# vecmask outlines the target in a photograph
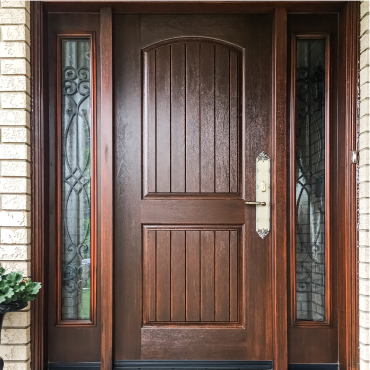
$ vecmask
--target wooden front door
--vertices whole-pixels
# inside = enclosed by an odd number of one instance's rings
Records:
[[[45,332],[35,332],[35,367],[42,369],[86,368],[108,370],[190,369],[281,369],[304,370],[308,364],[325,364],[326,369],[355,368],[355,307],[356,279],[355,233],[355,170],[348,157],[355,144],[356,58],[352,43],[356,36],[353,20],[355,3],[321,3],[209,4],[168,3],[164,5],[118,2],[107,8],[100,3],[49,3],[44,8],[45,46],[38,50],[44,78],[36,79],[45,102],[39,106],[46,118],[35,128],[44,141],[33,165],[45,197],[37,212],[45,212],[43,230],[38,219],[34,220],[48,245],[35,244],[38,272],[44,287],[42,299],[35,302],[35,320],[44,324]],[[262,178],[257,159],[268,157],[270,167]],[[266,194],[266,206],[250,204],[260,200],[261,188]],[[262,209],[268,209],[264,227],[259,230]]]
[[[256,158],[263,151],[271,157],[272,65],[272,15],[188,15],[134,16],[116,15],[114,19],[114,113],[115,143],[114,210],[114,359],[183,360],[272,360],[272,341],[271,232],[263,239],[256,233],[256,206],[245,206],[245,200],[256,200]]]

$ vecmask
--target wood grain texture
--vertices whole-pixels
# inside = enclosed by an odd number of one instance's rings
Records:
[[[31,348],[32,358],[31,366],[32,370],[42,369],[47,366],[48,358],[48,323],[47,319],[48,299],[48,251],[45,245],[46,234],[45,215],[48,205],[48,196],[45,185],[45,180],[48,176],[47,172],[48,166],[47,162],[48,154],[47,139],[47,115],[48,99],[46,78],[45,74],[47,70],[44,58],[45,38],[45,13],[42,2],[31,2],[31,26],[32,30],[31,37],[32,42],[31,57],[31,67],[32,81],[31,90],[33,99],[32,104],[33,113],[31,117],[32,151],[32,211],[31,215],[32,253],[31,274],[34,281],[41,282],[43,288],[38,295],[38,299],[31,304],[31,336],[32,344]]]
[[[47,80],[48,86],[48,126],[45,132],[48,151],[44,158],[48,162],[44,164],[48,170],[47,182],[46,186],[48,198],[43,207],[48,214],[45,227],[48,231],[48,243],[50,247],[45,253],[48,257],[47,268],[49,273],[47,286],[48,290],[48,361],[53,362],[65,361],[69,362],[100,361],[100,332],[101,328],[100,321],[100,304],[96,304],[96,320],[94,325],[86,321],[81,323],[91,325],[77,326],[82,325],[78,322],[64,323],[62,328],[58,323],[56,315],[58,302],[57,297],[61,281],[57,279],[58,271],[55,267],[59,265],[56,244],[56,239],[60,222],[60,215],[58,206],[58,198],[57,185],[59,181],[57,176],[58,162],[61,153],[58,141],[60,137],[58,119],[60,115],[59,96],[60,91],[57,87],[57,71],[61,71],[57,56],[57,35],[61,35],[73,37],[81,35],[81,27],[85,30],[83,34],[96,34],[95,41],[99,50],[100,40],[100,27],[99,16],[90,14],[70,15],[67,20],[63,14],[48,14],[48,31],[47,35],[48,41],[48,68],[43,68],[49,76]],[[97,301],[99,303],[100,288],[99,269],[97,269],[96,279],[97,283],[96,287]],[[92,89],[91,93],[97,97],[96,101],[99,101],[100,91]],[[100,74],[97,70],[95,87],[99,84]],[[96,64],[99,65],[99,52],[96,52]],[[98,112],[100,108],[99,104],[95,104]],[[99,261],[99,250],[97,248],[97,255]],[[101,163],[94,162],[98,167]],[[98,124],[98,120],[94,121]]]
[[[288,32],[290,41],[293,34],[297,36],[303,35],[319,37],[323,35],[330,35],[330,56],[326,55],[326,60],[331,60],[330,69],[330,91],[325,92],[330,95],[327,102],[326,121],[330,125],[330,129],[326,127],[325,137],[327,150],[326,159],[330,159],[330,174],[325,174],[330,177],[330,190],[327,186],[325,191],[329,200],[331,229],[330,235],[326,229],[325,244],[330,237],[330,244],[337,247],[331,248],[330,256],[326,256],[330,261],[330,279],[326,278],[326,284],[329,279],[331,284],[326,291],[331,300],[330,325],[305,324],[301,326],[291,325],[291,319],[288,332],[289,338],[289,362],[294,363],[300,362],[311,363],[329,363],[338,359],[338,287],[338,264],[340,257],[338,250],[340,236],[333,229],[338,223],[342,198],[339,194],[343,189],[344,180],[339,180],[345,171],[338,171],[338,153],[343,151],[338,149],[346,144],[339,144],[340,137],[339,132],[340,128],[345,126],[340,124],[337,107],[339,83],[337,63],[333,62],[338,59],[338,17],[334,15],[324,15],[320,14],[310,15],[299,14],[288,16]],[[294,317],[291,292],[289,296],[288,318]],[[306,343],[305,350],[296,341],[301,340]],[[326,203],[325,212],[329,211]],[[292,52],[289,47],[288,55]],[[342,226],[337,229],[342,231]]]
[[[195,227],[156,227],[144,226],[144,294],[146,298],[144,305],[144,322],[150,324],[171,322],[179,324],[184,323],[237,322],[239,306],[237,288],[241,283],[240,278],[241,274],[237,261],[241,258],[239,242],[240,238],[240,230],[223,227],[210,228],[205,226],[200,229]]]
[[[274,205],[272,213],[272,221],[273,237],[272,241],[273,255],[273,338],[273,358],[274,368],[278,370],[285,370],[288,366],[288,349],[287,316],[288,312],[287,307],[287,280],[288,254],[287,245],[288,228],[287,219],[280,216],[287,212],[288,207],[287,190],[285,182],[280,179],[287,179],[287,127],[286,123],[287,101],[287,9],[275,9],[274,17],[273,34],[274,39],[273,46],[274,53],[273,60],[273,125],[273,153],[274,163],[272,167],[272,201]]]
[[[196,194],[205,193],[238,194],[240,190],[240,151],[239,147],[241,126],[240,117],[240,91],[241,79],[240,68],[241,52],[231,46],[214,42],[200,38],[184,39],[152,46],[144,52],[144,118],[145,122],[144,139],[144,195],[189,193]]]
[[[112,18],[112,8],[101,8],[100,15],[100,44],[101,66],[101,140],[100,144],[101,148],[101,188],[105,190],[101,192],[101,202],[100,206],[101,218],[101,314],[102,327],[101,338],[101,370],[112,370],[113,344],[113,87],[112,82],[113,69]]]

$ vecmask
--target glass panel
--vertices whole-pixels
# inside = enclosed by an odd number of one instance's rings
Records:
[[[296,170],[296,289],[297,319],[308,321],[325,321],[325,315],[325,40],[301,39],[297,41],[296,100],[295,108]]]
[[[91,237],[90,233],[91,211],[91,190],[90,125],[91,121],[90,106],[90,39],[63,39],[62,44],[62,182],[62,204],[63,216],[62,251],[63,284],[62,289],[62,320],[90,320],[90,257]]]

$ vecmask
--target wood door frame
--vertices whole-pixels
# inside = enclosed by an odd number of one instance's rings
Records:
[[[31,23],[32,115],[31,119],[32,137],[32,252],[31,266],[33,279],[42,283],[43,287],[38,299],[32,303],[31,331],[32,335],[32,369],[46,369],[48,361],[47,354],[47,275],[47,248],[45,244],[48,232],[45,226],[48,206],[48,170],[43,159],[48,155],[48,123],[47,50],[46,41],[48,12],[64,11],[79,12],[101,12],[101,50],[108,58],[102,58],[102,74],[101,89],[102,93],[101,110],[106,119],[104,128],[106,132],[101,141],[102,158],[100,164],[108,166],[100,173],[102,184],[107,184],[109,190],[100,199],[101,224],[102,232],[102,267],[101,271],[102,291],[102,339],[101,370],[112,370],[113,326],[113,230],[112,226],[113,182],[113,145],[111,133],[113,128],[112,101],[112,82],[108,74],[112,72],[112,12],[140,13],[144,7],[146,13],[166,14],[175,13],[274,13],[273,56],[273,154],[275,161],[273,169],[273,195],[276,201],[273,211],[273,283],[273,355],[274,369],[286,370],[288,366],[287,310],[288,270],[288,219],[276,216],[280,214],[289,214],[287,188],[277,180],[282,176],[288,179],[287,94],[287,12],[338,12],[340,21],[341,51],[345,57],[341,61],[340,67],[343,89],[339,90],[339,101],[345,121],[345,146],[344,175],[346,184],[343,194],[345,201],[345,211],[341,217],[345,227],[340,231],[342,243],[339,247],[345,257],[339,267],[344,273],[340,278],[339,309],[343,312],[339,317],[339,357],[341,369],[358,368],[358,337],[357,236],[356,167],[350,164],[350,152],[356,149],[358,67],[359,49],[359,2],[306,2],[262,2],[258,3],[238,2],[223,2],[185,3],[172,2],[157,4],[153,2],[110,3],[106,2],[82,3],[51,2],[31,2]]]

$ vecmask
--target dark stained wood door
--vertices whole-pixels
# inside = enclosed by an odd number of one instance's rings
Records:
[[[271,157],[272,67],[272,15],[267,15],[114,15],[114,120],[115,124],[114,227],[114,360],[140,359],[227,360],[272,360],[272,340],[271,233],[263,240],[256,233],[256,208],[245,204],[245,200],[255,200],[256,157],[263,150]]]

